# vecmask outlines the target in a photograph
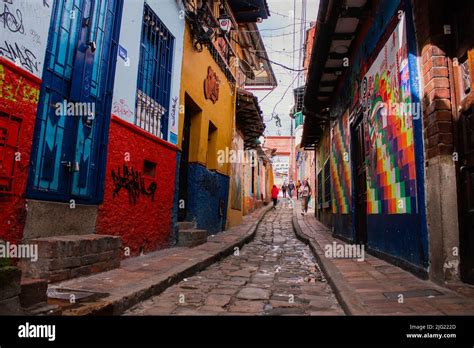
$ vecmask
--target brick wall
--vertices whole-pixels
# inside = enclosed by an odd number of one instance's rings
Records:
[[[422,86],[423,117],[426,159],[430,159],[436,156],[445,155],[452,155],[454,150],[452,100],[452,94],[449,68],[450,60],[446,52],[451,37],[444,34],[443,28],[444,24],[443,7],[444,1],[416,1],[414,8],[418,45],[422,62],[421,66],[423,79]]]

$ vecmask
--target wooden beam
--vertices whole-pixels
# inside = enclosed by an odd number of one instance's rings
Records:
[[[341,72],[342,71],[342,67],[325,67],[324,69],[324,73],[333,73],[333,74],[337,72]]]
[[[320,83],[320,87],[332,87],[336,85],[337,84],[337,80],[334,80],[330,81],[321,81]]]
[[[364,8],[362,7],[350,7],[346,8],[343,8],[340,13],[339,16],[341,18],[359,18],[357,19],[365,18],[366,14],[366,12]]]
[[[341,60],[345,58],[348,58],[348,53],[342,53],[330,52],[328,55],[328,59],[339,60]]]

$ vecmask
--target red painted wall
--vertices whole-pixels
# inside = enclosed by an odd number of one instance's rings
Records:
[[[122,237],[122,248],[129,247],[132,256],[139,254],[141,246],[147,252],[167,247],[171,231],[176,165],[176,147],[153,136],[137,127],[122,120],[113,115],[110,128],[104,198],[104,202],[100,205],[98,218],[96,226],[97,233],[114,235]],[[150,185],[153,181],[156,185],[153,201],[151,195],[141,193],[134,196],[126,189],[131,187],[135,189],[135,193],[143,188],[149,192]],[[140,180],[131,180],[131,176],[124,176],[123,168],[124,164],[142,177],[144,185],[137,184]],[[157,164],[154,177],[144,175],[144,160]],[[115,196],[113,192],[119,190]],[[130,185],[130,180],[135,183]],[[112,175],[114,171],[115,181]]]
[[[18,67],[9,61],[0,57],[0,239],[16,243],[21,242],[26,215],[25,195],[33,135],[41,80]],[[15,160],[15,153],[19,154],[19,161]]]

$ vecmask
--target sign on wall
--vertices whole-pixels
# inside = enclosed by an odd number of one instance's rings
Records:
[[[208,68],[206,80],[205,78],[204,83],[204,94],[206,99],[210,99],[213,103],[214,104],[218,101],[219,95],[219,86],[220,82],[218,78],[216,73],[214,72],[210,66]]]
[[[50,23],[52,0],[3,0],[0,5],[0,56],[10,60],[20,67],[26,70],[36,76],[41,78],[43,67]]]
[[[416,199],[416,172],[414,150],[413,127],[412,119],[420,116],[420,103],[412,103],[411,91],[409,82],[410,74],[408,63],[408,51],[405,18],[404,14],[395,29],[388,39],[362,80],[360,94],[366,128],[367,205],[367,213],[372,214],[398,214],[413,213],[417,212]]]

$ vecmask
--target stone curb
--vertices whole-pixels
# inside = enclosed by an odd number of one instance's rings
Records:
[[[177,267],[171,269],[165,273],[153,278],[140,289],[135,289],[130,292],[119,295],[112,295],[109,297],[90,304],[85,304],[78,308],[67,309],[62,314],[66,316],[103,315],[119,315],[128,309],[141,302],[153,296],[158,295],[171,286],[187,278],[192,276],[232,253],[235,247],[241,247],[252,240],[256,236],[257,229],[267,212],[271,210],[271,205],[260,208],[262,210],[257,214],[256,219],[249,227],[247,231],[243,235],[233,242],[222,247],[212,254],[199,257],[197,260],[190,260]]]
[[[298,239],[307,244],[310,248],[334,293],[344,311],[348,315],[368,315],[368,313],[359,297],[355,292],[347,283],[342,275],[336,267],[330,260],[323,256],[324,254],[323,250],[316,240],[314,240],[303,232],[300,225],[299,225],[297,213],[295,209],[293,209],[293,219],[292,217],[293,228]]]

